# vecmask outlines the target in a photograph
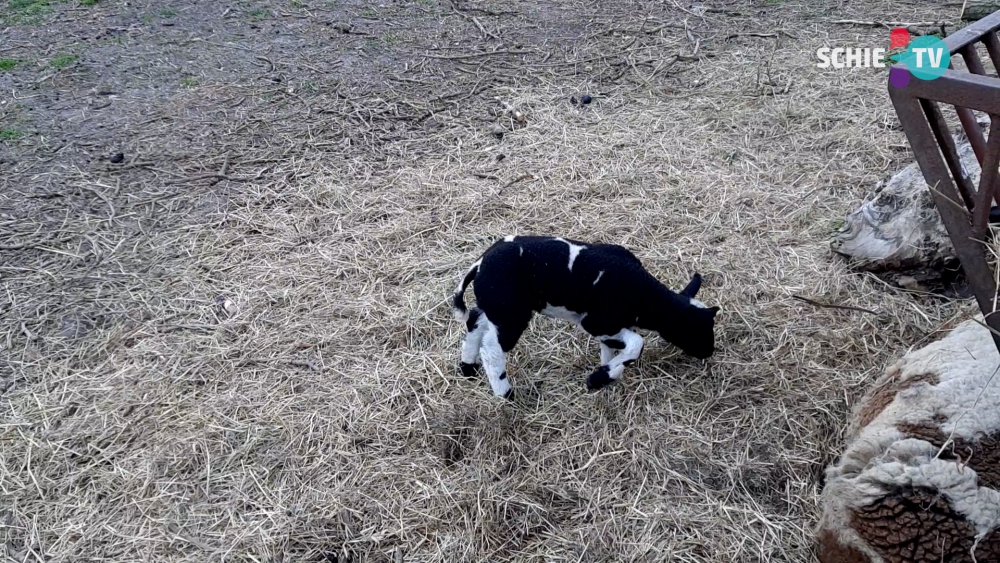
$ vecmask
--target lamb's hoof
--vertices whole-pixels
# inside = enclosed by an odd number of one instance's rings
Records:
[[[610,370],[608,366],[604,365],[588,376],[587,383],[588,392],[595,392],[605,387],[614,381],[610,376]]]
[[[466,378],[473,379],[477,377],[478,373],[478,365],[469,363],[460,362],[460,368],[462,373]]]

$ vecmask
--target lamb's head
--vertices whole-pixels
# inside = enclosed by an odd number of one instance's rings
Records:
[[[679,302],[675,299],[660,316],[660,326],[657,331],[662,338],[679,348],[687,354],[698,359],[706,359],[713,355],[715,350],[714,324],[719,307],[709,307],[695,298],[702,281],[700,275],[696,273],[680,295]]]

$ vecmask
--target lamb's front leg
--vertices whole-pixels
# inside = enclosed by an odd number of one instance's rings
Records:
[[[608,338],[605,340],[598,339],[598,341],[600,348],[600,364],[603,366],[608,364],[615,356],[617,352],[616,351],[624,348],[624,342],[612,338]]]
[[[599,337],[602,347],[602,366],[587,377],[587,386],[589,391],[596,391],[619,379],[624,371],[626,365],[630,364],[639,358],[643,345],[643,340],[640,335],[627,329],[623,329],[618,333],[611,336],[603,336]],[[605,355],[605,347],[609,349],[623,342],[622,351],[605,363],[603,362]]]

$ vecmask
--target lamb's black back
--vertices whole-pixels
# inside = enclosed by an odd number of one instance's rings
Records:
[[[478,305],[492,322],[502,329],[501,333],[516,333],[515,340],[527,325],[533,312],[538,312],[548,307],[561,307],[573,312],[586,315],[580,324],[593,335],[612,335],[622,329],[632,327],[655,328],[642,322],[643,315],[651,315],[650,305],[672,293],[644,269],[639,259],[627,249],[616,245],[587,243],[569,239],[551,237],[519,236],[498,241],[484,253],[473,285]]]

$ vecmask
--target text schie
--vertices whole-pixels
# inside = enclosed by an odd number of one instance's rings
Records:
[[[825,47],[817,50],[817,55],[820,60],[817,66],[822,69],[831,67],[839,69],[846,68],[884,68],[886,64],[885,56],[887,51],[883,48],[829,48]],[[912,53],[912,63],[917,68],[925,68],[925,60],[930,67],[940,68],[945,60],[945,50],[941,48],[923,47],[912,47],[908,50]]]
[[[817,68],[828,68],[832,67],[837,69],[848,68],[884,68],[886,64],[885,56],[887,51],[885,48],[834,48],[824,47],[817,50],[817,56],[820,60]]]

